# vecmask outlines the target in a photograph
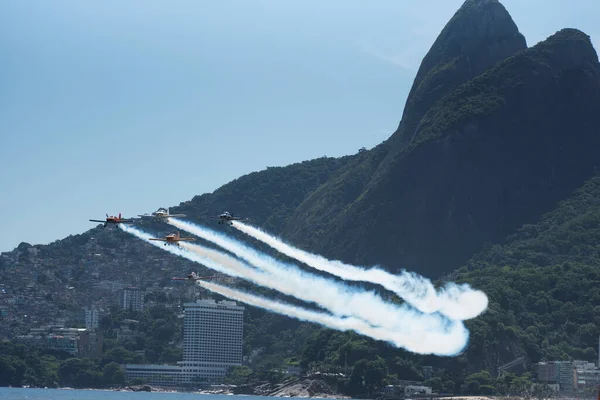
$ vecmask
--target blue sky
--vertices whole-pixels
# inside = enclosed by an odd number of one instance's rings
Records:
[[[223,0],[208,2],[191,0],[167,1],[146,0],[87,2],[76,0],[5,0],[0,3],[0,49],[2,56],[0,83],[0,208],[4,211],[0,228],[0,251],[10,250],[21,242],[48,243],[96,226],[87,219],[103,218],[105,213],[132,216],[188,200],[195,195],[212,191],[236,177],[257,170],[323,156],[339,156],[356,152],[362,146],[370,148],[386,139],[396,129],[417,67],[433,41],[463,0],[373,0]],[[598,44],[600,3],[590,0],[578,0],[576,8],[569,0],[503,0],[530,46],[565,27],[581,28]]]

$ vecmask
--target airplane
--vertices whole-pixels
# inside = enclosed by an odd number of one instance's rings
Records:
[[[193,238],[181,238],[179,232],[175,233],[177,234],[170,234],[163,238],[151,238],[148,240],[161,241],[165,241],[164,245],[170,244],[174,244],[178,246],[180,241],[194,241],[197,239]]]
[[[149,214],[138,215],[138,216],[143,217],[167,218],[170,217],[184,217],[187,215],[183,214],[170,214],[169,208],[165,208],[167,209],[161,207],[156,211]]]
[[[192,272],[185,278],[181,278],[173,277],[172,280],[186,280],[195,281],[200,280],[211,279],[216,277],[215,275],[209,276],[198,276],[197,273],[193,272]]]
[[[211,276],[199,276],[194,271],[185,278],[181,278],[173,277],[172,280],[194,281],[211,279],[219,283],[233,283],[233,277],[224,275],[219,273]]]
[[[219,219],[219,224],[229,223],[231,225],[233,224],[232,221],[248,221],[248,218],[239,217],[235,217],[232,213],[226,211],[216,217],[208,217],[211,219]]]
[[[121,223],[132,223],[135,221],[131,219],[124,219],[121,217],[121,213],[119,213],[118,217],[116,216],[110,216],[106,213],[106,220],[98,220],[90,219],[89,221],[93,222],[97,222],[104,223],[104,227],[105,227],[109,224],[116,224],[114,225]]]

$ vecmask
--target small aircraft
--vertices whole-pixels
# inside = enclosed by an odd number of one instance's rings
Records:
[[[185,278],[181,278],[173,277],[172,280],[188,280],[193,281],[210,279],[217,277],[215,275],[209,276],[198,276],[197,273],[193,272],[192,272]]]
[[[148,214],[138,215],[141,217],[150,217],[159,218],[178,217],[184,217],[187,215],[183,214],[170,214],[170,209],[168,208],[164,208],[160,207],[157,211],[150,213],[152,214]]]
[[[225,275],[218,273],[214,275],[208,276],[199,276],[194,271],[185,278],[181,278],[173,277],[172,280],[194,281],[203,280],[207,280],[211,279],[216,282],[221,283],[233,283],[233,277]]]
[[[90,219],[89,221],[93,222],[97,222],[104,223],[104,227],[105,227],[109,224],[129,223],[133,223],[135,221],[131,219],[124,219],[121,217],[121,213],[119,213],[118,216],[110,216],[106,213],[106,220],[98,220]]]
[[[208,217],[211,219],[217,219],[219,220],[219,224],[229,223],[231,225],[233,224],[232,221],[248,221],[248,218],[238,217],[235,216],[227,211],[224,212],[216,217]]]
[[[197,239],[193,238],[181,238],[179,232],[175,233],[177,234],[170,234],[163,238],[151,238],[148,240],[161,241],[165,241],[164,245],[170,244],[174,244],[178,246],[180,241],[194,241]]]

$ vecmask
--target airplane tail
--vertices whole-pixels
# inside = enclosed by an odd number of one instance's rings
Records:
[[[121,219],[121,213],[119,213],[119,219]]]

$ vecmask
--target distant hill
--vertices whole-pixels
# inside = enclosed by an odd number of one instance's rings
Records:
[[[282,167],[273,167],[238,178],[209,194],[202,194],[171,208],[172,213],[186,213],[191,221],[200,222],[225,210],[251,218],[251,222],[305,249],[356,264],[380,264],[393,272],[405,268],[435,278],[470,282],[490,295],[490,311],[469,323],[471,342],[465,354],[455,358],[418,357],[351,333],[335,332],[250,308],[247,316],[245,352],[261,348],[265,366],[275,366],[290,358],[306,367],[341,369],[354,374],[357,383],[368,368],[404,379],[423,379],[420,367],[430,365],[449,382],[446,389],[465,381],[465,375],[485,368],[495,375],[498,366],[524,355],[528,364],[543,357],[595,359],[598,333],[600,301],[597,283],[599,205],[600,119],[600,63],[588,35],[575,29],[563,29],[529,49],[507,10],[496,0],[467,0],[444,28],[421,64],[396,133],[375,148],[339,158],[322,158]],[[202,268],[151,247],[118,230],[97,228],[42,247],[24,244],[0,257],[0,278],[11,294],[36,301],[23,310],[29,315],[9,324],[0,324],[0,335],[15,334],[29,325],[65,315],[94,300],[114,301],[114,292],[98,285],[119,281],[144,287],[172,285],[171,298],[192,299],[198,292],[168,282],[171,276]],[[169,229],[163,224],[144,221],[142,227],[160,235]],[[248,239],[228,229],[240,239]]]

